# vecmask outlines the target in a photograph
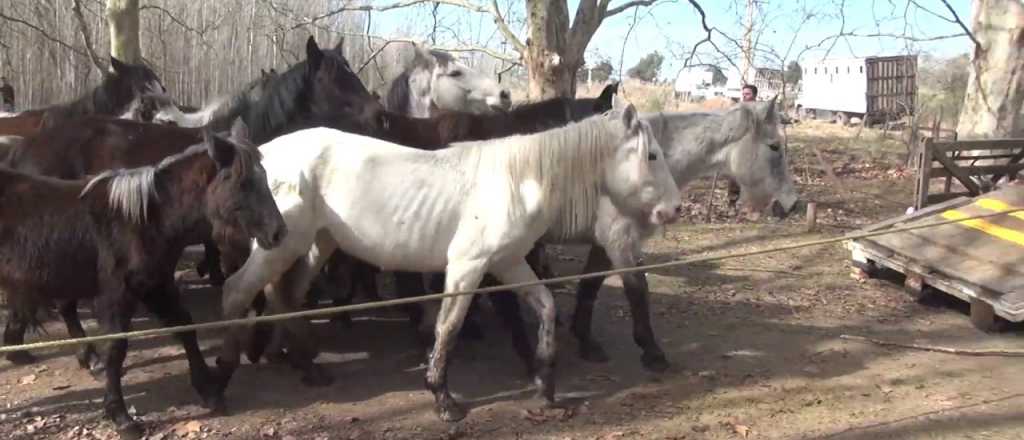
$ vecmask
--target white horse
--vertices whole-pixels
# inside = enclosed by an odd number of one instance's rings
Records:
[[[524,258],[538,239],[570,240],[589,236],[595,224],[607,222],[606,217],[634,219],[647,225],[659,226],[677,220],[681,211],[680,195],[649,125],[640,120],[633,106],[618,106],[611,112],[545,132],[486,141],[458,143],[440,151],[422,151],[371,138],[324,128],[303,130],[277,138],[261,147],[269,181],[289,229],[288,240],[271,252],[255,246],[249,260],[224,283],[223,310],[226,317],[242,317],[258,292],[266,287],[269,311],[289,311],[299,306],[311,280],[330,254],[337,249],[386,270],[446,271],[445,292],[467,291],[476,287],[486,272],[507,284],[538,280]],[[457,421],[466,415],[447,390],[448,355],[472,299],[468,295],[443,300],[435,329],[435,341],[426,376],[427,388],[433,392],[441,420]],[[555,307],[550,291],[540,284],[520,291],[539,317],[535,378],[543,398],[554,401]],[[316,352],[308,321],[286,321],[290,360],[305,372],[306,383],[330,380],[312,360]],[[238,365],[242,328],[225,337],[222,356],[218,361],[228,378]]]
[[[416,44],[412,62],[405,71],[393,80],[386,97],[385,105],[387,110],[408,116],[424,118],[434,116],[440,111],[461,111],[473,113],[485,113],[508,110],[511,106],[511,96],[509,91],[503,88],[491,77],[475,70],[456,60],[451,54],[438,50],[426,49]]]
[[[790,173],[782,146],[783,139],[779,117],[773,99],[769,102],[743,103],[727,111],[715,113],[655,113],[643,115],[642,119],[652,127],[652,132],[664,150],[669,169],[680,190],[692,181],[704,175],[719,172],[736,180],[741,185],[745,208],[757,212],[769,210],[777,217],[784,217],[802,206]],[[595,226],[591,250],[583,269],[585,273],[617,268],[635,267],[640,261],[639,245],[648,233],[637,229],[635,222],[620,220]],[[654,335],[650,320],[648,287],[645,274],[633,272],[621,275],[624,293],[629,301],[633,323],[633,339],[642,350],[642,365],[649,370],[659,372],[667,369],[669,364]],[[580,356],[588,361],[603,362],[609,358],[591,333],[591,321],[596,297],[604,279],[596,277],[581,280],[578,286],[576,307],[572,329],[579,342]]]

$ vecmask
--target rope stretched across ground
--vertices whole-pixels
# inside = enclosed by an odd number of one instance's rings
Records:
[[[451,292],[349,305],[322,308],[285,313],[216,321],[179,326],[107,334],[0,347],[0,354],[14,351],[33,350],[70,346],[121,339],[138,339],[172,334],[176,332],[206,330],[299,318],[306,318],[331,315],[339,313],[374,309],[435,300],[464,295],[485,294],[539,285],[553,284],[641,271],[669,268],[691,264],[727,260],[830,244],[844,241],[885,235],[999,216],[1024,211],[1024,207],[988,214],[856,234],[846,234],[842,236],[750,251],[686,258],[660,263],[559,277],[527,282],[503,285],[458,292]]]

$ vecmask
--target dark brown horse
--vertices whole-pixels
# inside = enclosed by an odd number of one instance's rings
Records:
[[[257,150],[206,134],[202,142],[151,167],[105,172],[89,180],[65,181],[0,168],[0,282],[18,322],[31,322],[38,308],[52,301],[92,300],[104,332],[128,332],[134,308],[140,302],[165,325],[187,325],[193,320],[180,302],[173,272],[187,242],[204,229],[232,228],[246,233],[267,249],[276,246],[286,234],[285,225],[268,188]],[[144,432],[126,411],[121,386],[121,375],[128,340],[111,341],[105,360],[106,390],[103,407],[123,439],[138,439]],[[207,366],[197,344],[195,332],[183,332],[176,335],[184,347],[189,362],[191,383],[209,408],[222,409],[225,381]]]
[[[111,169],[137,167],[154,164],[166,157],[180,153],[190,146],[202,140],[201,129],[151,124],[94,115],[71,119],[64,122],[59,129],[45,130],[13,147],[9,154],[9,166],[20,171],[65,179],[78,179]],[[277,135],[315,124],[319,119],[337,119],[339,127],[349,127],[364,117],[365,103],[373,98],[348,66],[339,49],[322,50],[311,37],[307,43],[307,59],[274,77],[259,102],[245,102],[239,114],[254,125],[253,138],[259,142],[264,142]],[[243,241],[247,247],[246,234],[237,234],[229,228],[222,228],[213,235],[195,236],[195,243],[203,242],[208,253],[207,266],[218,270],[220,266],[214,242],[229,243]],[[84,335],[78,318],[76,305],[73,301],[59,308],[71,335]],[[96,372],[97,363],[94,349],[86,344],[78,354],[79,364]],[[12,320],[5,331],[5,341],[10,344],[23,339],[25,326]],[[8,359],[17,363],[28,363],[34,360],[28,353],[17,352],[8,354]],[[246,247],[240,257],[227,258],[232,261],[249,254]],[[239,235],[242,239],[228,240],[230,235]]]
[[[113,116],[122,116],[130,111],[133,104],[137,104],[142,96],[149,94],[165,97],[166,90],[159,78],[151,69],[143,65],[126,64],[111,56],[111,71],[105,74],[101,83],[91,91],[71,102],[20,112],[16,116],[0,118],[0,135],[13,135],[28,137],[37,133],[43,126],[44,122],[48,125],[57,125],[62,121],[70,117],[95,114]],[[159,101],[158,105],[165,105],[165,101]]]

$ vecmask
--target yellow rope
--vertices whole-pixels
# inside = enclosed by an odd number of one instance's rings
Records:
[[[856,234],[847,234],[840,237],[810,241],[757,250],[700,257],[684,258],[667,262],[581,274],[513,284],[476,289],[467,291],[443,293],[342,306],[331,307],[284,313],[152,329],[99,335],[80,338],[66,339],[11,346],[0,347],[0,354],[14,351],[43,349],[122,339],[138,339],[166,335],[179,332],[216,329],[251,324],[330,315],[338,313],[366,310],[435,300],[465,295],[485,294],[540,285],[560,283],[585,279],[680,266],[690,264],[726,260],[830,244],[848,240],[860,239],[939,226],[967,221],[1004,215],[1024,211],[1024,207],[1010,210],[976,216]]]

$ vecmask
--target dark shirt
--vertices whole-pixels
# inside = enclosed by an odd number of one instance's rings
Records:
[[[0,97],[4,103],[15,104],[14,90],[12,86],[8,84],[4,84],[6,85],[0,86]]]

